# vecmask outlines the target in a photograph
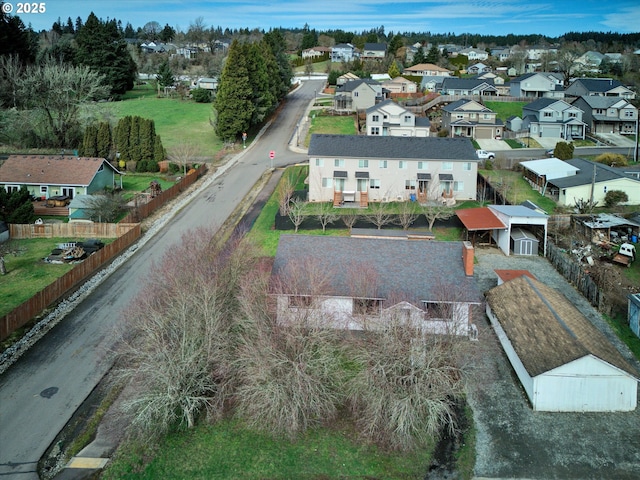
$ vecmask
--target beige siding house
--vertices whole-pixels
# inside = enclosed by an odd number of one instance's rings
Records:
[[[430,122],[428,118],[424,117],[418,117],[413,113],[407,110],[391,100],[386,100],[366,110],[366,127],[367,135],[384,136],[405,136],[428,137],[430,133]]]
[[[501,120],[497,119],[496,113],[482,104],[474,100],[462,99],[451,103],[442,108],[442,128],[449,131],[451,137],[467,137],[477,139],[493,139],[501,137],[503,132],[504,126]]]
[[[417,64],[413,66],[405,68],[402,73],[406,75],[431,76],[451,76],[452,71],[436,65],[432,64],[425,63],[423,64]]]
[[[416,200],[420,202],[451,200],[455,201],[472,200],[476,198],[477,169],[478,160],[471,140],[466,138],[369,136],[331,135],[313,134],[308,149],[309,161],[309,201],[314,202],[334,201],[334,205],[350,204],[366,206],[370,202],[383,202]]]

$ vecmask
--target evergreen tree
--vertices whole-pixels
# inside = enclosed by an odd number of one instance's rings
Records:
[[[154,157],[153,157],[156,164],[166,159],[166,153],[162,143],[160,135],[156,135],[154,139]]]
[[[163,42],[167,43],[172,41],[176,34],[176,32],[170,25],[166,24],[162,30],[159,35],[160,40]]]
[[[98,129],[95,124],[90,124],[85,129],[81,151],[81,156],[88,157],[97,157],[97,139]]]
[[[400,76],[400,71],[396,62],[392,62],[388,70],[388,73],[391,78],[395,78],[399,76]]]
[[[133,28],[131,24],[128,22],[127,23],[124,30],[124,37],[127,39],[132,39],[136,38],[136,33]]]
[[[154,146],[155,130],[154,120],[148,119],[140,118],[139,144],[140,152],[140,158],[148,162],[154,160],[153,150]]]
[[[119,155],[119,160],[125,162],[133,160],[131,153],[130,141],[132,117],[131,116],[127,116],[120,119],[115,130],[115,136],[116,150]]]
[[[140,162],[142,160],[140,144],[140,135],[141,117],[137,116],[133,116],[131,120],[131,125],[129,142],[130,154],[130,159],[136,162]],[[137,166],[137,171],[145,171],[143,170],[139,170]]]
[[[438,64],[438,63],[440,59],[440,54],[437,46],[433,45],[430,49],[425,59],[427,63]]]
[[[216,98],[214,104],[217,112],[216,131],[217,136],[225,141],[234,141],[239,134],[247,130],[253,116],[254,106],[251,100],[252,96],[252,87],[250,83],[247,65],[247,60],[244,56],[242,45],[235,39],[230,46],[227,59],[221,75]]]
[[[77,63],[86,65],[104,75],[106,84],[110,86],[112,94],[119,95],[133,88],[137,68],[128,50],[122,34],[118,28],[116,20],[101,21],[92,12],[86,22],[77,33],[75,37],[77,48],[75,59]]]
[[[38,49],[37,36],[31,28],[26,28],[20,17],[9,15],[4,13],[4,9],[0,9],[0,56],[17,55],[23,65],[29,64],[35,61]]]
[[[278,66],[278,72],[269,72],[269,75],[276,75],[278,79],[278,91],[277,100],[279,101],[283,99],[289,91],[291,86],[291,80],[293,76],[293,72],[289,58],[286,52],[286,43],[281,30],[272,30],[265,34],[263,39],[269,46]]]
[[[424,51],[423,47],[419,47],[413,58],[412,64],[415,65],[422,64],[420,63],[425,63],[425,58]]]
[[[175,79],[171,67],[166,59],[158,68],[158,74],[156,75],[156,79],[158,83],[158,87],[169,87],[175,85]]]
[[[110,124],[107,122],[101,122],[98,126],[96,142],[96,156],[100,158],[109,158],[111,151],[112,137]]]
[[[263,50],[259,44],[242,44],[243,55],[247,60],[247,70],[252,93],[251,98],[254,107],[252,116],[250,120],[250,126],[260,125],[271,111],[276,102],[276,98],[273,94],[270,88],[270,76],[266,68],[265,56],[271,55],[270,49]]]

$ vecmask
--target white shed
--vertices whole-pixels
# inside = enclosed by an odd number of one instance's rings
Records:
[[[631,411],[637,407],[638,372],[594,325],[564,296],[552,288],[527,276],[521,276],[491,289],[486,295],[487,315],[535,411],[590,412]]]
[[[506,255],[510,254],[512,243],[512,232],[521,227],[526,227],[529,232],[540,229],[540,233],[539,237],[543,240],[542,249],[543,255],[546,255],[546,244],[548,217],[549,216],[539,211],[522,205],[490,205],[489,208],[502,223],[507,227],[503,230],[497,229],[493,230],[492,235],[498,246]],[[513,253],[521,254],[519,250]],[[536,255],[537,253],[537,244],[536,246]]]

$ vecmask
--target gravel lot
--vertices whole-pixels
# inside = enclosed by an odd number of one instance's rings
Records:
[[[549,413],[533,412],[514,372],[485,319],[479,344],[481,355],[477,372],[468,388],[468,400],[473,410],[477,431],[477,455],[475,467],[476,478],[531,479],[640,479],[640,413],[638,407],[634,412],[616,413]],[[544,257],[506,257],[496,248],[476,249],[477,264],[474,273],[483,292],[498,284],[493,269],[527,269],[541,281],[559,290],[606,335],[630,363],[640,370],[640,364],[619,340],[597,312],[553,267]]]

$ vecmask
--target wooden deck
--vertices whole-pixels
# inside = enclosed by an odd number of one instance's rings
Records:
[[[32,203],[34,207],[34,212],[36,216],[69,216],[69,207],[47,207],[45,201],[36,201]]]

